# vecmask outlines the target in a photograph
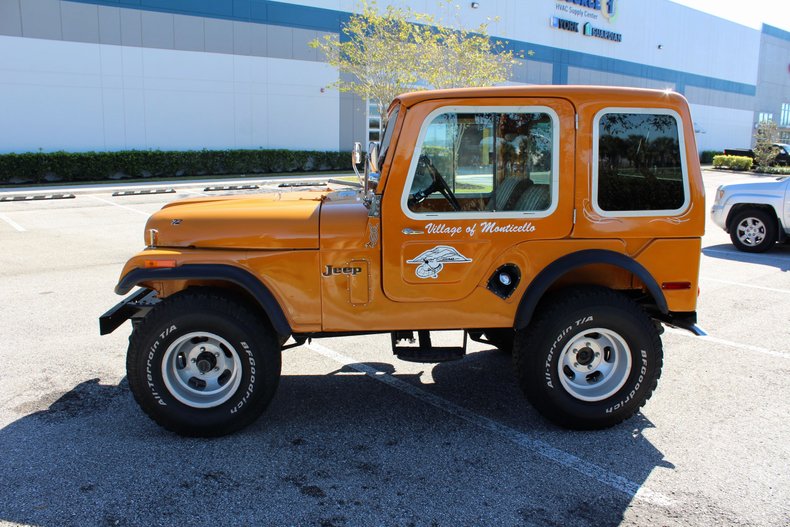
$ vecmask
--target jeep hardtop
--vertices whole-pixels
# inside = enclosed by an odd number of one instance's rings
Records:
[[[689,108],[683,96],[669,91],[602,87],[536,86],[425,91],[402,95],[392,102],[381,145],[369,144],[359,190],[323,190],[187,199],[170,203],[150,217],[144,231],[146,248],[126,263],[115,291],[120,295],[141,288],[101,317],[101,333],[110,333],[129,318],[134,323],[127,356],[128,385],[142,409],[161,426],[183,435],[214,436],[238,430],[257,418],[272,399],[280,376],[281,350],[318,337],[390,333],[393,353],[405,361],[434,362],[463,358],[468,337],[512,354],[519,385],[535,408],[554,423],[577,430],[610,427],[638,412],[654,391],[662,369],[662,323],[695,332],[701,238],[705,219],[704,193]],[[463,330],[463,339],[456,348],[433,346],[430,331]],[[354,169],[363,161],[359,144],[353,152]]]

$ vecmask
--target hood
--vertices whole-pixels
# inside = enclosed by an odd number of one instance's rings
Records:
[[[168,204],[149,218],[145,230],[145,243],[149,243],[150,228],[158,231],[155,246],[160,247],[225,248],[230,249],[317,249],[319,241],[319,217],[321,205],[325,192],[307,191],[235,196],[230,196],[180,200]]]
[[[784,177],[777,177],[764,180],[760,180],[742,183],[736,183],[723,185],[721,188],[725,189],[728,193],[737,192],[769,192],[781,195],[787,186],[790,178]]]

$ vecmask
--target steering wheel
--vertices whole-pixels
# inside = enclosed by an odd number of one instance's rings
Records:
[[[410,206],[420,204],[431,194],[438,191],[447,199],[454,211],[461,211],[461,206],[456,197],[445,180],[433,164],[430,158],[425,155],[420,155],[416,171],[419,173],[423,173],[427,172],[432,178],[432,182],[428,187],[413,194],[409,197],[408,204]]]

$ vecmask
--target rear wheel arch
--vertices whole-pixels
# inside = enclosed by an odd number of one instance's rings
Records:
[[[524,293],[517,309],[513,327],[517,330],[524,329],[531,321],[538,305],[557,282],[569,273],[590,265],[603,264],[613,266],[630,272],[643,283],[659,312],[665,314],[669,312],[667,302],[659,285],[647,269],[631,257],[613,251],[598,249],[590,249],[568,254],[556,260],[541,271],[531,282]]]

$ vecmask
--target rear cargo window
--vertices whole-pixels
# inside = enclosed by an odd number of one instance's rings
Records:
[[[688,204],[689,192],[682,133],[679,116],[674,111],[655,109],[607,109],[597,114],[594,125],[594,147],[593,200],[597,211],[604,216],[626,216],[672,214],[682,211]]]

